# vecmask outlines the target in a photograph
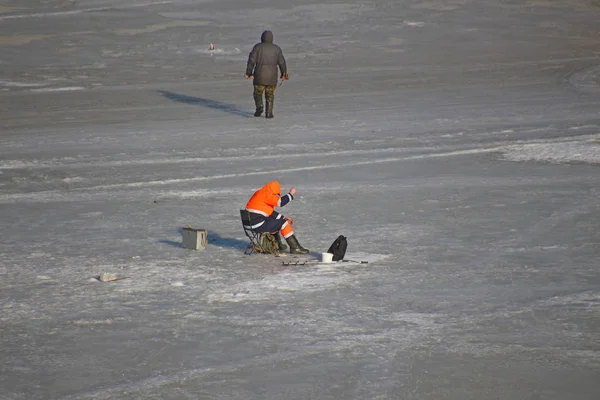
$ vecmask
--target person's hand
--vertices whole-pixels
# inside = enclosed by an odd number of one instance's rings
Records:
[[[289,217],[285,217],[285,220],[288,221],[288,222],[290,225],[294,223],[294,222],[293,218]]]
[[[281,75],[281,80],[282,82],[288,80],[289,80],[289,74],[287,73]]]
[[[296,192],[296,189],[293,187],[292,187],[289,192],[292,196],[295,196]]]
[[[253,78],[253,75],[245,74],[244,73],[244,77],[247,79]]]

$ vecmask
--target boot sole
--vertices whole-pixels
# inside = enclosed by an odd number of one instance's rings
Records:
[[[302,255],[310,253],[309,252],[309,250],[304,251],[294,250],[290,250],[290,254],[298,254]]]

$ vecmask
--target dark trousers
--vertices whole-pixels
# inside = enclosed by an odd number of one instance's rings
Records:
[[[282,217],[277,218],[280,214],[275,212],[268,217],[265,217],[262,215],[250,212],[250,220],[253,225],[262,222],[264,223],[262,225],[253,229],[255,232],[264,233],[275,233],[281,230],[283,225],[288,221]]]

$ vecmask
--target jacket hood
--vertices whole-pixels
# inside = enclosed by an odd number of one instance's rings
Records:
[[[272,43],[273,41],[273,34],[272,32],[267,30],[268,31],[264,31],[261,36],[261,42],[265,42]]]
[[[265,185],[270,191],[271,193],[275,194],[280,195],[280,191],[281,191],[280,187],[280,183],[277,181],[272,181]]]

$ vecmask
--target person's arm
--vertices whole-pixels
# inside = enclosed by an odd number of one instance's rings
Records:
[[[277,205],[280,207],[284,207],[287,204],[293,200],[293,195],[290,193],[289,193],[284,196],[280,197],[279,201]]]
[[[289,192],[289,193],[282,197],[280,199],[278,206],[282,207],[284,206],[294,199],[294,196],[296,192],[296,188],[292,187]]]
[[[290,79],[288,77],[286,61],[284,57],[283,53],[280,48],[278,59],[278,65],[281,75],[281,79],[284,80]]]
[[[274,194],[274,193],[268,196],[266,200],[267,204],[271,205],[272,206],[283,207],[287,204],[294,199],[294,196],[296,192],[295,188],[292,187],[289,193],[283,196],[281,196],[278,194]]]
[[[247,64],[246,72],[244,76],[247,78],[249,78],[253,77],[254,68],[256,64],[257,52],[257,46],[255,46],[249,54],[249,56]]]
[[[281,202],[280,200],[281,207],[282,207],[293,199],[296,192],[296,188],[292,187],[287,195],[281,197]],[[294,222],[293,218],[284,216],[282,214],[278,214],[277,216],[278,220],[280,218],[284,218],[289,224],[293,224]]]

